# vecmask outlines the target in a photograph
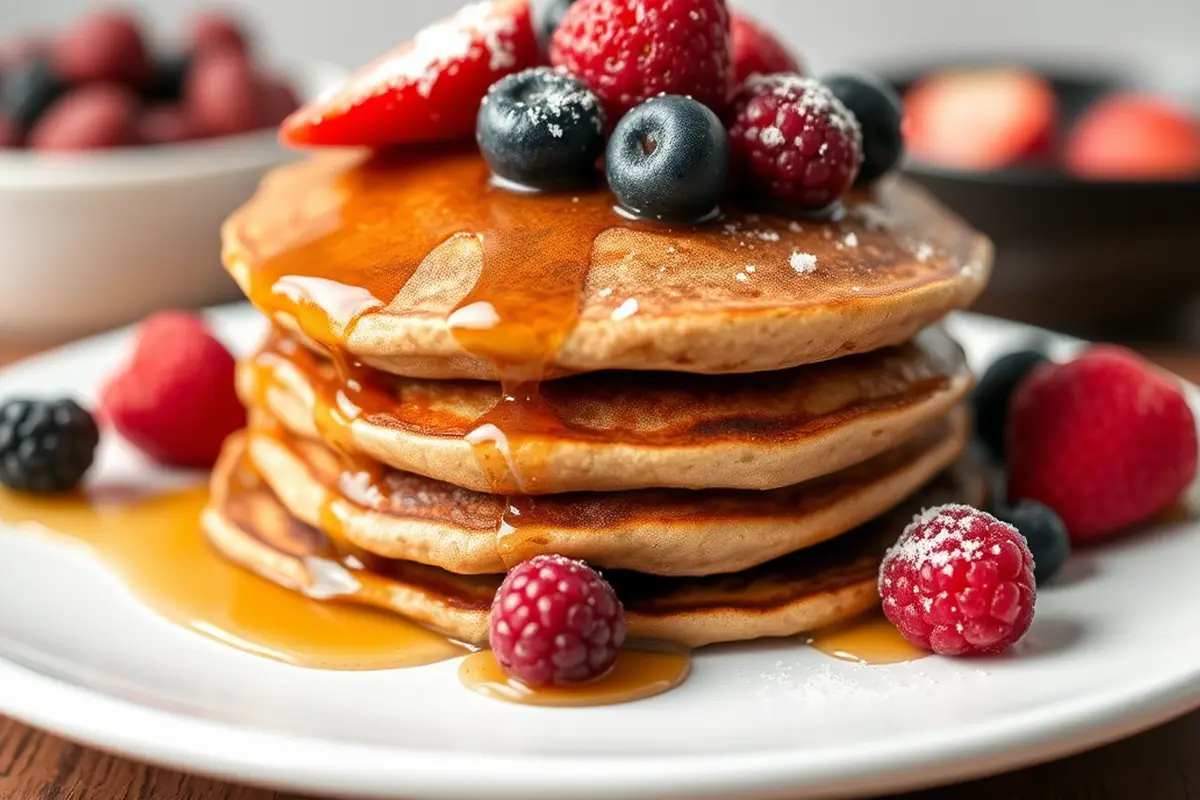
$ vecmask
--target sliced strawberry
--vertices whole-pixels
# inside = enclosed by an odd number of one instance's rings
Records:
[[[526,0],[498,0],[467,5],[456,14],[421,31],[417,36],[356,73],[333,95],[306,105],[284,120],[280,136],[283,143],[295,146],[366,146],[375,147],[472,138],[480,102],[493,82],[503,76],[539,64],[540,56]]]
[[[945,72],[926,78],[912,88],[905,99],[906,114],[905,137],[910,153],[925,161],[959,169],[990,170],[1025,162],[1047,160],[1052,153],[1057,119],[1057,100],[1051,85],[1037,74],[1018,69],[999,68]]]
[[[1163,100],[1146,95],[1121,93],[1111,96],[1092,106],[1079,121],[1069,137],[1065,153],[1066,166],[1077,175],[1094,179],[1145,180],[1186,178],[1200,173],[1200,119]]]

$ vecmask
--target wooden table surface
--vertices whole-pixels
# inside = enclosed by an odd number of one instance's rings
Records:
[[[1084,800],[1125,800],[1129,798],[1152,798],[1156,800],[1197,800],[1200,796],[1200,711],[1139,736],[1064,760],[967,784],[903,796],[908,800],[1058,800],[1063,797]],[[301,800],[299,796],[245,787],[161,769],[87,748],[0,717],[0,798],[7,800],[201,800],[216,798],[235,800]],[[1200,353],[1156,352],[1149,354],[1165,367],[1200,383]],[[0,364],[25,355],[31,348],[0,344]]]

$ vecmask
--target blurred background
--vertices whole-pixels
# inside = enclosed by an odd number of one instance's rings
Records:
[[[902,92],[922,88],[921,144],[909,165],[910,173],[997,241],[1000,264],[982,310],[1095,338],[1200,346],[1200,160],[1200,0],[1144,0],[1133,4],[1087,0],[1011,0],[999,4],[947,0],[737,0],[736,7],[759,18],[790,43],[814,75],[843,66],[869,68],[889,79]],[[338,74],[324,64],[353,68],[462,4],[457,0],[343,0],[339,2],[243,0],[220,4],[254,31],[254,56],[300,99]],[[71,308],[38,329],[27,317],[46,271],[29,265],[96,258],[64,241],[47,248],[44,219],[66,204],[80,217],[79,240],[113,227],[87,224],[113,176],[93,175],[81,189],[74,177],[47,178],[0,148],[0,237],[9,237],[0,262],[0,337],[76,333],[118,321],[109,315],[83,313]],[[153,193],[128,185],[122,199],[159,212],[161,226],[175,226],[174,249],[216,263],[215,223],[281,153],[270,150],[269,135],[254,136],[238,128],[229,145],[201,152],[201,162],[221,165],[221,180],[180,179],[176,169]],[[0,53],[24,31],[55,33],[102,4],[84,0],[0,0]],[[235,296],[215,271],[190,283],[191,266],[165,275],[158,264],[125,283],[146,304],[163,297],[207,302]],[[181,41],[194,14],[211,6],[189,0],[146,0],[119,4],[143,16],[158,51]],[[1082,117],[1112,95],[1134,97],[1096,125],[1104,129],[1076,148],[1074,136]],[[113,289],[83,265],[72,276],[92,288],[83,294],[91,305]],[[991,141],[986,151],[956,153],[953,140]],[[999,128],[994,142],[973,132],[980,118]],[[154,169],[138,161],[121,172],[152,180]],[[956,82],[964,67],[1008,67]],[[182,137],[165,118],[154,135]],[[290,101],[279,93],[280,110]]]

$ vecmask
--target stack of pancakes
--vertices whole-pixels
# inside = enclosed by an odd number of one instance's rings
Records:
[[[605,572],[625,606],[631,634],[690,645],[794,634],[860,614],[877,603],[876,578],[880,556],[919,507],[948,502],[981,503],[985,481],[963,457],[970,425],[961,404],[972,382],[962,352],[937,324],[944,315],[973,301],[987,281],[991,255],[988,242],[902,180],[886,180],[825,219],[795,219],[727,207],[721,219],[695,227],[668,227],[619,216],[606,190],[574,195],[522,195],[490,185],[485,162],[474,151],[433,150],[404,155],[330,154],[276,171],[224,228],[225,263],[250,298],[274,323],[269,337],[239,368],[239,390],[251,411],[251,427],[231,440],[217,470],[205,529],[226,556],[300,592],[385,607],[467,642],[486,642],[490,601],[507,568],[542,552],[581,558]]]

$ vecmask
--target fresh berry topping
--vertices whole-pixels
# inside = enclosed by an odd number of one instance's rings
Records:
[[[47,110],[66,90],[66,85],[57,74],[49,61],[41,58],[32,58],[21,62],[6,71],[0,84],[0,116],[5,116],[18,130],[29,131]]]
[[[496,594],[490,615],[490,644],[498,662],[507,674],[530,686],[574,684],[597,678],[610,669],[625,638],[626,626],[623,608],[611,586],[596,572],[584,563],[556,555],[539,555],[511,569]]]
[[[576,0],[531,0],[530,4],[533,26],[539,45],[543,52],[548,52],[553,35],[561,23],[567,12]]]
[[[273,125],[279,124],[299,107],[299,100],[292,86],[285,80],[275,77],[266,76],[260,79],[261,100],[267,123]]]
[[[581,0],[570,8],[554,35],[550,52],[551,63],[578,77],[600,97],[609,119],[613,122],[648,98],[663,95],[687,95],[721,113],[727,106],[733,88],[730,19],[724,0]]]
[[[903,154],[902,111],[900,99],[889,86],[873,76],[849,74],[838,74],[821,78],[823,82],[857,119],[862,133],[863,159],[856,182],[860,186],[869,185],[896,166]]]
[[[1046,160],[1053,152],[1057,114],[1057,99],[1049,83],[1034,73],[1011,69],[989,69],[944,73],[926,78],[910,89],[905,99],[905,126],[906,144],[913,155],[928,162],[960,169],[991,170],[1019,163]]]
[[[0,406],[0,484],[19,491],[38,493],[53,493],[69,491],[76,488],[92,464],[99,441],[98,428],[91,415],[72,400],[45,401],[22,399],[13,399]]]
[[[333,96],[306,105],[286,120],[281,131],[282,141],[293,146],[383,146],[423,142],[469,140],[474,130],[479,104],[491,85],[506,75],[538,65],[540,57],[526,0],[499,0],[468,5],[452,17],[423,30],[413,39],[355,74]]]
[[[1026,500],[1018,503],[1013,507],[997,509],[996,515],[1000,520],[1013,526],[1023,535],[1034,558],[1034,577],[1039,586],[1053,578],[1067,561],[1071,549],[1069,536],[1061,519],[1048,507],[1040,503]]]
[[[617,199],[625,209],[639,217],[674,222],[697,222],[713,215],[726,186],[730,165],[730,154],[728,137],[719,119],[709,108],[690,98],[675,96],[651,98],[630,112],[618,123],[607,146],[606,167],[609,184]]]
[[[604,116],[598,100],[580,81],[547,67],[538,67],[505,77],[492,86],[479,108],[476,137],[481,150],[496,176],[510,182],[534,189],[557,189],[593,184],[596,176],[596,163],[604,148]]]
[[[149,102],[164,103],[177,103],[182,99],[186,78],[194,59],[189,53],[178,53],[158,59],[154,64],[152,76],[143,95]]]
[[[802,74],[802,69],[798,60],[780,40],[747,15],[733,11],[731,24],[732,40],[732,54],[735,85],[740,87],[751,75],[767,75],[781,73]]]
[[[827,87],[817,81],[793,75],[774,75],[752,77],[734,99],[730,137],[735,169],[748,186],[783,204],[803,209],[822,209],[837,201],[853,185],[862,161],[862,137],[856,118]]]
[[[207,135],[227,135],[250,131],[266,126],[267,120],[262,101],[260,80],[252,65],[241,53],[230,50],[220,50],[199,59],[188,73],[185,84],[185,106],[197,126]]]
[[[1043,364],[1020,384],[1013,402],[1008,434],[1009,496],[1013,499],[1032,499],[1051,507],[1061,518],[1074,542],[1102,538],[1147,520],[1177,500],[1197,474],[1197,423],[1177,380],[1160,372],[1129,350],[1111,346],[1097,346],[1065,365]]]
[[[1004,651],[1021,638],[1032,623],[1036,594],[1032,556],[1024,538],[1014,527],[976,509],[961,505],[947,505],[927,510],[916,517],[884,559],[879,576],[884,613],[910,643],[943,655],[993,654]]]
[[[238,20],[226,14],[214,11],[199,13],[192,21],[188,39],[193,52],[200,54],[223,50],[229,50],[245,55],[249,52],[248,37]]]
[[[136,127],[138,104],[136,96],[128,89],[112,84],[90,84],[73,90],[56,103],[43,115],[28,137],[31,149],[47,151],[75,151],[130,146],[137,144]]]
[[[151,74],[150,60],[138,21],[129,15],[119,11],[100,11],[84,17],[53,45],[53,57],[58,73],[72,83],[110,82],[135,87],[143,86]]]
[[[226,437],[246,424],[246,414],[236,395],[234,359],[225,347],[210,334],[201,318],[181,312],[164,312],[148,318],[141,326],[131,361],[105,385],[101,397],[102,413],[121,435],[152,458],[164,464],[185,467],[210,467],[215,461]]]
[[[1093,179],[1146,180],[1186,178],[1200,174],[1200,122],[1187,112],[1157,98],[1134,94],[1118,94],[1100,101],[1086,112],[1076,125],[1066,144],[1065,159],[1068,169],[1080,176]]]
[[[1049,359],[1045,354],[1036,350],[1023,350],[1006,354],[995,361],[987,370],[972,394],[972,401],[977,434],[992,456],[1002,461],[1006,452],[1006,436],[1011,402],[1015,391],[1020,382],[1035,368]]]

